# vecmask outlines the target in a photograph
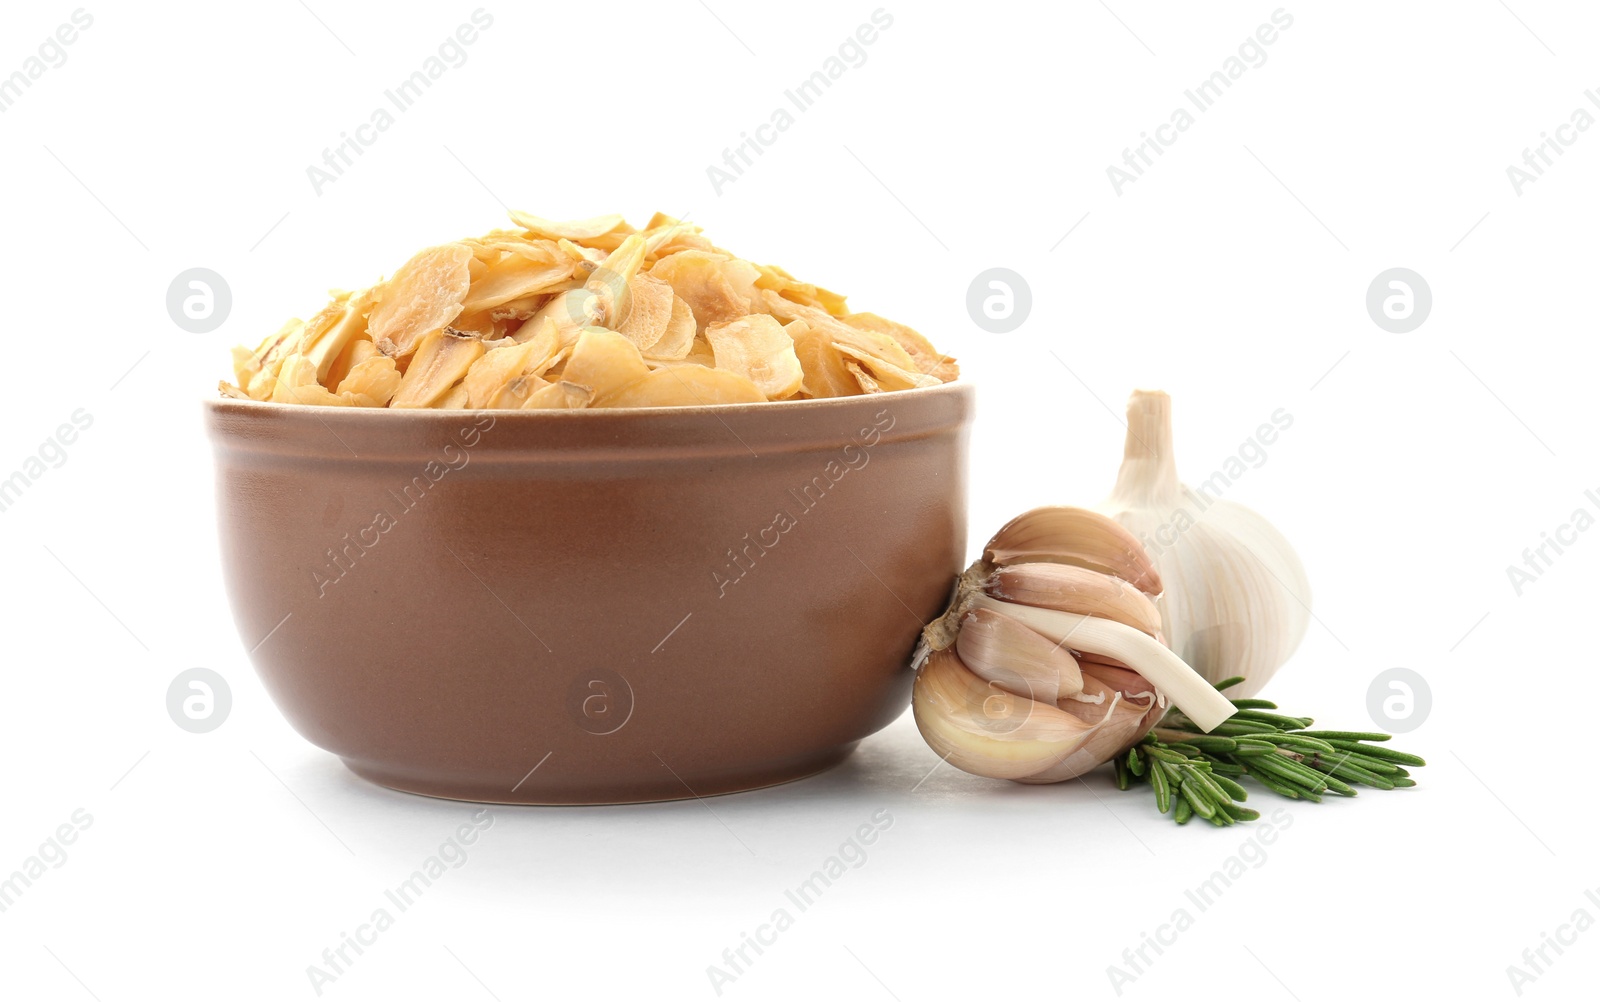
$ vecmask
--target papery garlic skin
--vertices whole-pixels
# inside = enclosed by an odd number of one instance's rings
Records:
[[[1129,402],[1125,457],[1112,495],[1099,507],[1140,539],[1159,572],[1165,589],[1157,600],[1164,636],[1174,653],[1213,684],[1236,675],[1246,679],[1229,693],[1237,698],[1255,695],[1291,656],[1303,638],[1311,618],[1309,581],[1293,548],[1264,518],[1242,505],[1189,489],[1178,480],[1172,445],[1170,396],[1160,391],[1135,391]]]

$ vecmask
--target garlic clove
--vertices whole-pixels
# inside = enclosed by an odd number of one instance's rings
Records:
[[[1002,779],[1019,779],[1045,771],[1084,745],[1098,730],[1100,723],[1088,723],[1055,707],[1006,692],[972,673],[952,649],[933,652],[918,674],[913,689],[913,713],[919,729],[931,748],[956,767],[973,774]]]
[[[1086,688],[1099,685],[1122,695],[1124,707],[1142,708],[1143,715],[1127,724],[1131,734],[1125,745],[1117,749],[1119,753],[1136,742],[1157,725],[1169,710],[1166,697],[1141,675],[1125,666],[1096,665],[1084,673]]]
[[[968,613],[964,618],[955,645],[961,660],[974,675],[1016,695],[1053,705],[1066,694],[1082,691],[1083,679],[1076,661],[1062,645],[1053,643],[1016,620],[987,608]]]
[[[1150,598],[1122,579],[1074,565],[1038,562],[1008,565],[996,571],[985,590],[995,597],[1022,604],[1105,618],[1130,626],[1154,637],[1160,636],[1161,614]]]
[[[1063,710],[1087,720],[1098,718],[1098,725],[1093,735],[1079,748],[1049,768],[1018,780],[1024,783],[1052,783],[1074,778],[1090,771],[1121,753],[1141,739],[1164,712],[1147,682],[1139,687],[1144,691],[1138,696],[1132,696],[1115,687],[1085,674],[1085,692],[1101,697],[1101,706],[1063,699],[1061,706]],[[1109,711],[1100,707],[1109,706]]]
[[[1145,714],[1134,710],[1125,714],[1114,715],[1080,747],[1053,765],[1039,772],[1014,780],[1026,784],[1048,784],[1076,778],[1095,769],[1138,741],[1150,729],[1143,724]],[[1121,714],[1123,706],[1119,705],[1116,713]]]
[[[1131,627],[1100,618],[1005,602],[987,595],[977,595],[974,600],[974,608],[987,608],[1012,617],[1050,639],[1065,644],[1073,650],[1108,656],[1126,664],[1162,692],[1202,729],[1209,732],[1233,714],[1234,708],[1230,701],[1159,641]]]
[[[1091,510],[1066,506],[1047,506],[1034,509],[1011,520],[994,535],[985,548],[984,557],[991,563],[1001,566],[1026,562],[1052,562],[1082,567],[1121,578],[1146,594],[1155,595],[1162,591],[1161,576],[1137,538],[1116,521]]]
[[[1150,682],[1131,668],[1110,658],[1099,657],[1097,662],[1089,664],[1083,669],[1086,691],[1097,685],[1120,692],[1124,697],[1148,703],[1152,700],[1164,706],[1165,700]]]
[[[1064,694],[1057,704],[1061,710],[1086,721],[1097,721],[1105,717],[1108,711],[1120,705],[1126,694],[1092,676],[1083,675],[1083,690],[1074,694]],[[1146,685],[1143,700],[1155,698],[1150,686]]]

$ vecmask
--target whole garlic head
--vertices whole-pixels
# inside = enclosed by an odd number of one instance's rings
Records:
[[[1161,578],[1136,538],[1112,519],[1087,509],[1053,506],[1031,510],[1011,521],[989,540],[982,557],[962,574],[947,612],[924,631],[913,690],[914,719],[928,744],[951,764],[974,774],[1026,783],[1056,783],[1090,771],[1136,743],[1162,718],[1170,701],[1208,732],[1234,713],[1234,706],[1161,643],[1160,615],[1151,598],[1161,590]]]
[[[1243,506],[1185,486],[1178,479],[1172,445],[1170,396],[1160,391],[1135,391],[1129,401],[1125,456],[1113,493],[1099,509],[1117,520],[1142,542],[1166,586],[1157,601],[1165,640],[1180,658],[1213,683],[1238,675],[1247,680],[1230,691],[1230,696],[1247,697],[1257,693],[1300,644],[1310,621],[1310,588],[1303,566],[1288,542],[1261,516]]]

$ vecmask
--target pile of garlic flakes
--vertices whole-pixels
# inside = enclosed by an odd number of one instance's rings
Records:
[[[641,232],[616,215],[559,223],[513,211],[514,228],[423,250],[372,289],[339,294],[309,321],[293,320],[253,350],[234,349],[235,384],[221,383],[224,396],[295,404],[408,408],[552,408],[685,406],[844,396],[937,385],[957,378],[958,367],[914,330],[870,313],[847,313],[843,296],[793,278],[781,268],[753,264],[715,246],[694,226],[657,213]]]

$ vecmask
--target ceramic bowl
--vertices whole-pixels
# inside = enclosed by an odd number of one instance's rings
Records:
[[[587,804],[666,800],[741,791],[795,779],[830,767],[907,708],[912,674],[906,664],[921,625],[939,613],[965,554],[967,431],[973,408],[972,388],[959,384],[852,398],[692,408],[573,411],[389,411],[214,400],[204,406],[215,457],[223,574],[240,636],[269,694],[298,732],[374,783],[423,795],[496,803]]]

